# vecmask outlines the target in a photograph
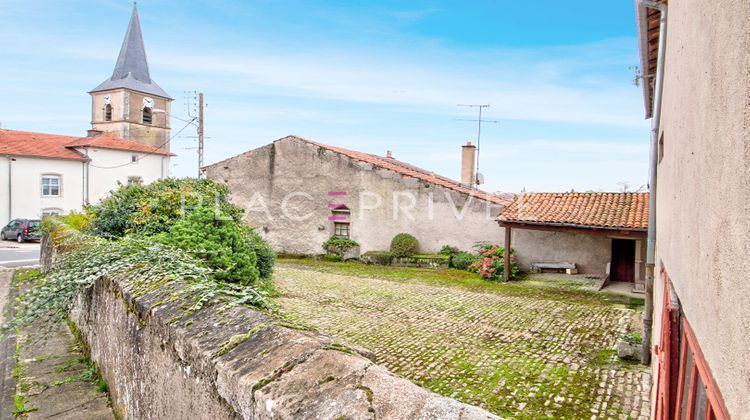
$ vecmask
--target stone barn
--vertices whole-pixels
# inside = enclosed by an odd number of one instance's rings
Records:
[[[579,273],[601,275],[609,281],[632,283],[634,291],[643,291],[645,242],[648,219],[648,193],[529,193],[518,196],[497,218],[500,226],[506,229],[505,246],[513,246],[518,265],[525,270],[565,269],[572,268]]]
[[[476,242],[496,242],[503,237],[503,229],[494,219],[509,201],[505,198],[478,190],[472,186],[474,178],[475,147],[469,143],[462,148],[462,183],[395,159],[391,152],[381,156],[318,143],[294,136],[288,136],[262,147],[205,167],[206,176],[230,187],[234,202],[246,210],[246,221],[257,229],[277,251],[292,254],[321,254],[323,242],[334,236],[354,239],[360,246],[358,252],[388,250],[393,237],[402,231],[413,235],[420,241],[420,253],[438,252],[444,244],[470,251]]]

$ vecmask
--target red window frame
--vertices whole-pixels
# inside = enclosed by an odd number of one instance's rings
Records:
[[[658,374],[655,412],[654,419],[667,420],[674,418],[675,414],[676,399],[678,386],[678,375],[681,364],[679,359],[680,305],[666,273],[662,267],[661,274],[664,286],[661,325],[661,338],[657,349],[658,359]]]
[[[692,328],[686,317],[681,313],[679,301],[663,266],[660,273],[664,281],[664,299],[662,313],[662,327],[660,343],[655,350],[658,357],[658,372],[655,412],[653,418],[661,420],[678,420],[699,418],[710,420],[726,420],[730,418],[722,397],[701,350]],[[705,410],[702,414],[696,412],[698,390],[705,399]],[[698,389],[698,383],[703,384],[703,390]]]
[[[699,418],[722,420],[730,418],[719,389],[713,377],[704,357],[691,326],[685,317],[682,323],[682,345],[680,363],[679,385],[677,391],[679,398],[675,414],[675,419],[691,419],[695,418],[697,388],[699,383],[703,383],[706,401],[704,414]],[[688,352],[692,352],[692,363],[686,367]],[[686,384],[686,374],[690,368],[689,374],[690,382]],[[685,385],[689,386],[688,394],[684,395]],[[684,404],[687,408],[686,413],[682,413]]]

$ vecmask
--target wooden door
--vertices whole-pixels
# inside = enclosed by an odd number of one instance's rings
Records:
[[[612,259],[610,276],[612,281],[630,282],[634,282],[635,250],[635,240],[619,239],[612,239]]]

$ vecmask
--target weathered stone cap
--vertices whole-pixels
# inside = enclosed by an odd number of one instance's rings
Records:
[[[239,417],[249,419],[297,419],[304,418],[327,419],[499,419],[480,408],[435,394],[393,374],[375,362],[372,353],[315,331],[311,331],[248,307],[235,307],[228,312],[207,308],[174,320],[181,310],[178,302],[159,305],[155,294],[134,299],[134,311],[148,329],[159,335],[174,351],[175,363],[190,367],[191,374],[210,381],[219,396]],[[131,299],[126,291],[123,296],[126,301]]]

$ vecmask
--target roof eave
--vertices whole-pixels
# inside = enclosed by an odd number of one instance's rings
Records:
[[[619,227],[615,226],[611,226],[591,225],[570,223],[556,222],[544,222],[520,220],[504,219],[499,217],[495,219],[499,223],[517,224],[526,225],[542,226],[563,227],[567,227],[581,229],[616,231],[647,232],[646,228]]]
[[[173,153],[164,151],[150,151],[134,150],[109,146],[105,146],[96,144],[80,144],[76,145],[67,145],[64,147],[75,150],[75,148],[95,148],[128,152],[132,153],[141,154],[146,154],[159,155],[167,157],[173,157],[178,155]]]
[[[641,66],[641,85],[642,85],[645,114],[646,119],[651,118],[652,114],[651,105],[651,97],[652,93],[650,80],[654,77],[650,73],[648,35],[649,30],[648,23],[648,10],[639,0],[635,0],[636,6],[636,15],[638,31],[639,51]]]
[[[32,158],[45,159],[60,160],[64,160],[80,162],[87,162],[92,160],[88,157],[82,154],[80,158],[66,157],[46,156],[36,155],[24,154],[4,153],[0,152],[0,156],[13,157]],[[80,154],[77,150],[73,152]]]

